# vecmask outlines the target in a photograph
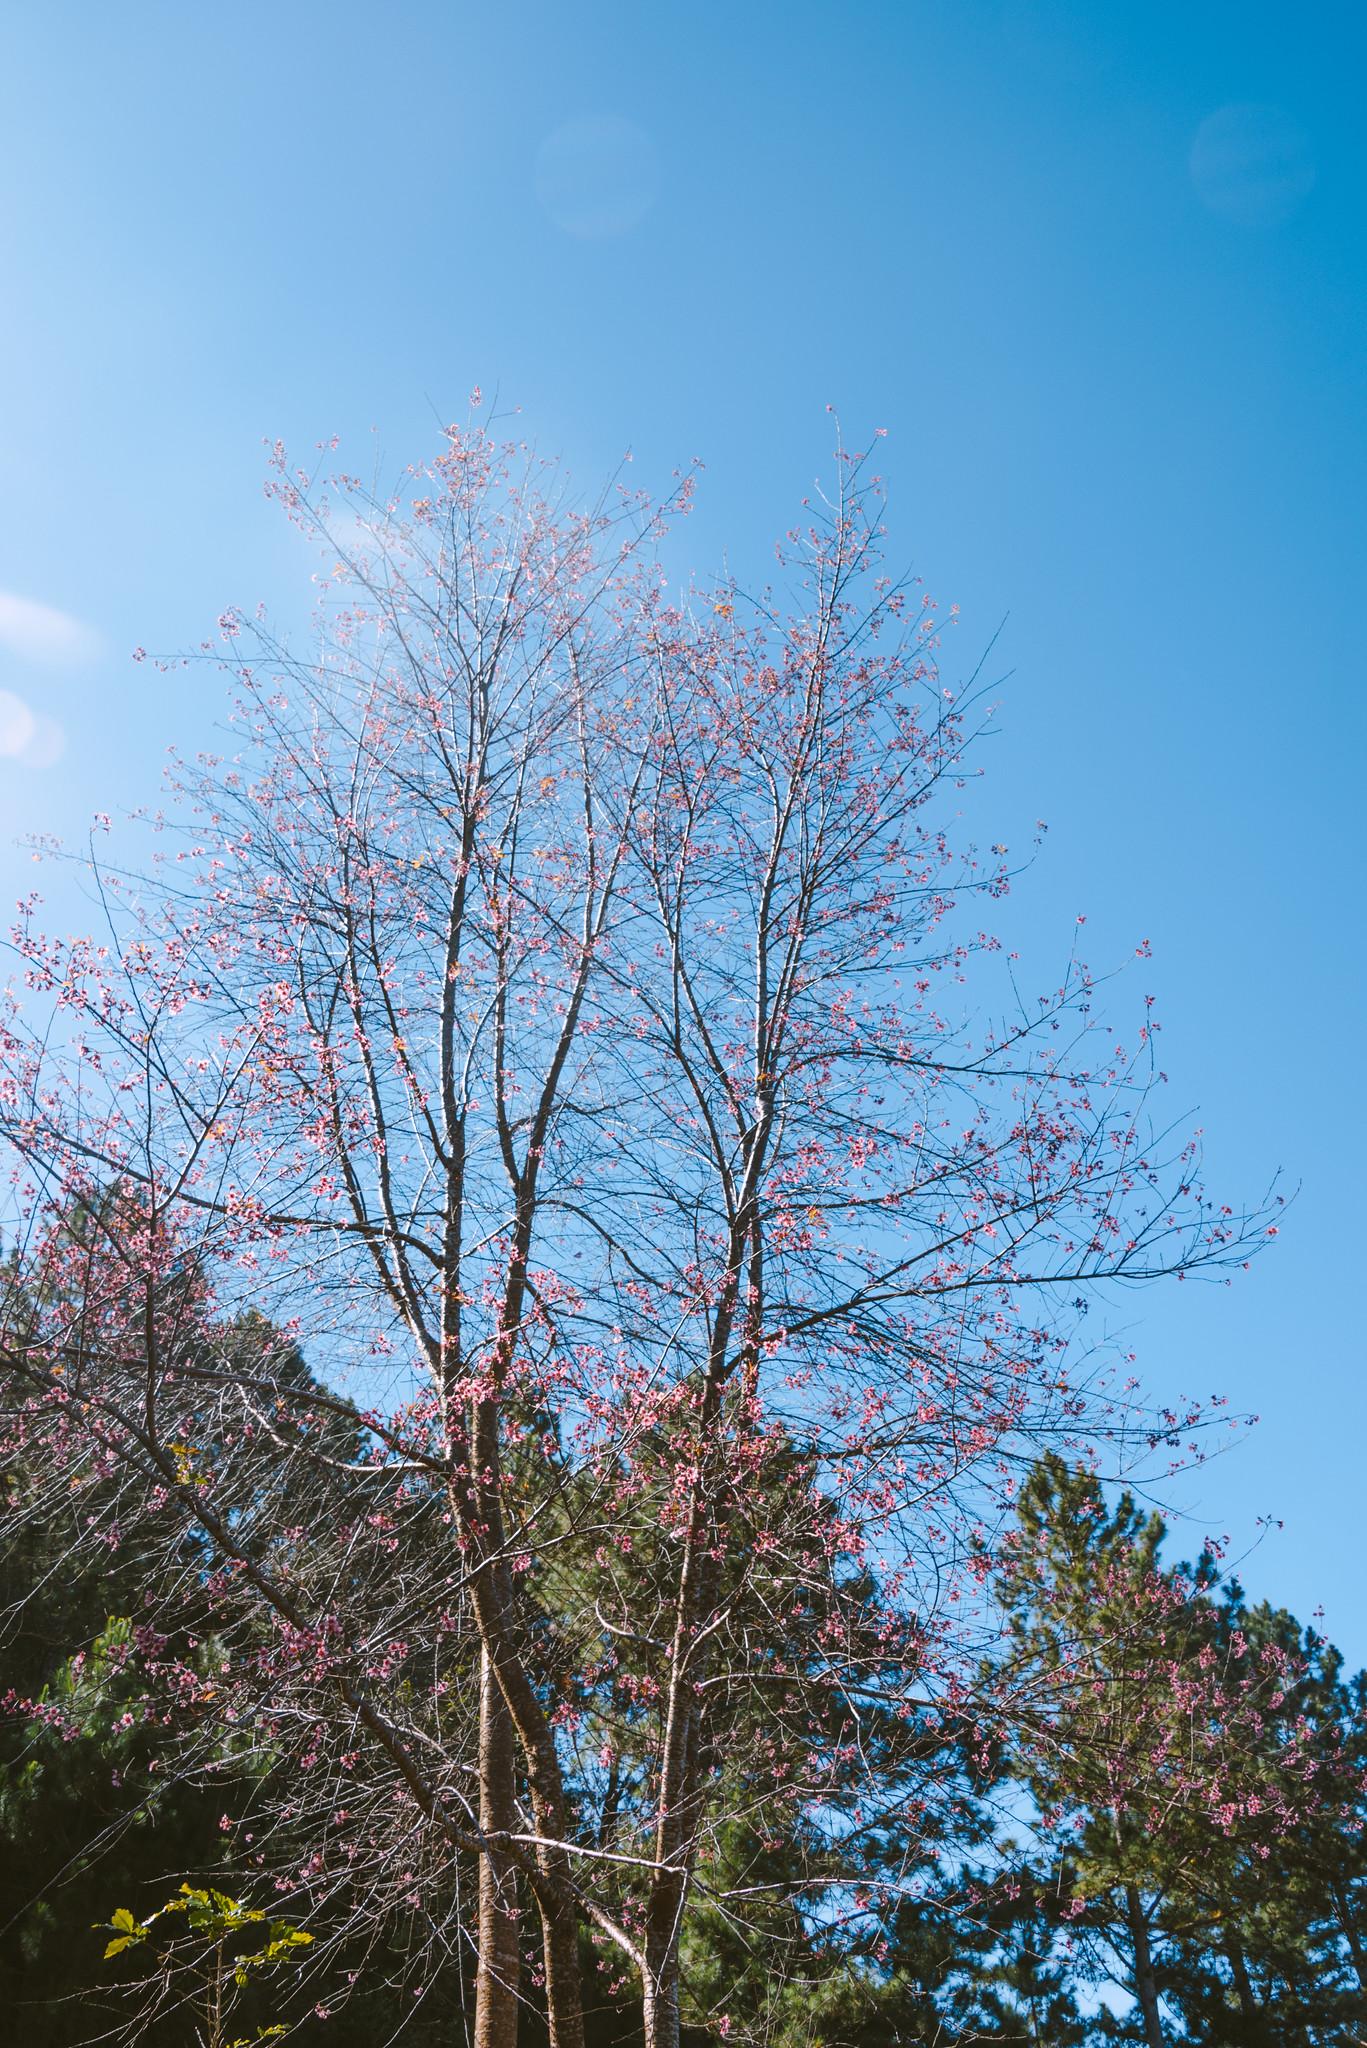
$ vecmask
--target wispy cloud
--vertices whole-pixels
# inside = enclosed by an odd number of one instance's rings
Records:
[[[12,658],[4,666],[64,671],[79,669],[95,661],[103,651],[101,637],[84,622],[52,606],[9,592],[0,591],[0,653]],[[34,708],[26,697],[0,686],[0,761],[29,769],[51,768],[63,755],[66,741],[62,725],[45,711]]]
[[[59,723],[44,713],[36,711],[22,698],[7,689],[0,688],[0,759],[13,760],[26,767],[40,769],[53,766],[65,749],[65,735]]]
[[[73,668],[94,660],[102,649],[99,635],[86,624],[54,607],[0,590],[0,645],[26,661],[50,668]]]

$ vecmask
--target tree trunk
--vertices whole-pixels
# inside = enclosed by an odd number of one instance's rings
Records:
[[[694,1691],[697,1675],[688,1665],[689,1639],[682,1628],[675,1636],[672,1680],[660,1780],[660,1804],[655,1841],[657,1871],[653,1874],[647,1911],[643,1990],[645,2048],[678,2048],[680,2036],[679,1942],[699,1814],[699,1713]],[[684,1577],[686,1588],[692,1578],[686,1567]]]
[[[525,1759],[535,1832],[542,1838],[535,1851],[539,1874],[534,1887],[543,1933],[549,2048],[583,2048],[582,1997],[578,1948],[578,1913],[573,1900],[571,1860],[558,1845],[564,1838],[565,1816],[553,1736],[529,1681],[509,1641],[508,1613],[512,1603],[504,1569],[496,1564],[475,1580],[474,1597],[484,1636],[481,1670],[486,1666],[511,1738],[515,1736]]]
[[[645,2048],[680,2048],[680,2001],[677,1915],[669,1912],[662,1892],[658,1891],[652,1903],[646,1946],[643,1979],[643,2011]]]
[[[1232,1932],[1227,1938],[1226,1950],[1247,2039],[1250,2043],[1259,2044],[1266,2042],[1267,2036],[1262,2016],[1253,1989],[1242,1944]]]
[[[549,2040],[551,2048],[584,2048],[581,1976],[578,1945],[579,1917],[571,1898],[543,1902],[541,1908]]]
[[[705,1456],[703,1476],[695,1480],[679,1581],[660,1769],[655,1845],[655,1866],[647,1912],[643,2000],[645,2048],[678,2048],[680,2037],[680,1941],[685,1903],[705,1805],[702,1685],[710,1648],[704,1634],[721,1590],[719,1560],[728,1528],[729,1506],[724,1481]],[[745,1238],[733,1238],[733,1279],[719,1309],[712,1335],[713,1358],[700,1418],[703,1445],[713,1446],[720,1428],[726,1364]]]
[[[660,1775],[659,1808],[655,1838],[656,1871],[652,1881],[647,1917],[643,1991],[645,2048],[678,2048],[680,2033],[679,1942],[689,1881],[703,1809],[704,1760],[699,1685],[706,1666],[705,1650],[697,1647],[697,1629],[716,1598],[716,1560],[704,1557],[699,1508],[695,1505],[681,1577],[679,1609],[671,1655],[671,1675]]]
[[[471,1436],[477,1480],[469,1493],[458,1487],[451,1490],[453,1510],[486,1558],[471,1579],[471,1596],[482,1644],[481,1672],[487,1667],[510,1729],[522,1754],[536,1835],[537,1878],[533,1886],[543,1930],[549,2048],[583,2048],[582,1998],[578,1951],[578,1915],[574,1904],[571,1860],[559,1845],[565,1839],[565,1801],[554,1734],[520,1656],[512,1582],[504,1556],[506,1544],[502,1509],[497,1404],[488,1400],[475,1404]]]
[[[1127,1915],[1134,1952],[1134,1989],[1142,2014],[1147,2048],[1165,2048],[1161,2023],[1148,1926],[1138,1888],[1135,1884],[1127,1884],[1125,1888]]]
[[[478,1954],[476,1980],[475,2048],[516,2048],[519,2018],[520,1947],[515,1869],[505,1851],[486,1849],[479,1862]],[[516,1824],[515,1789],[515,1738],[511,1717],[497,1681],[487,1648],[481,1654],[479,1781],[481,1834],[510,1832]]]

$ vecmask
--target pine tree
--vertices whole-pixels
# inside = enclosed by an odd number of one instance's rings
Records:
[[[1048,1456],[1030,1474],[997,1576],[1013,1643],[998,1675],[1014,1696],[1020,1733],[1009,1766],[1033,1803],[1042,1839],[1053,1844],[1082,1983],[1128,1992],[1130,2008],[1097,2019],[1107,2036],[1156,2048],[1177,2038],[1257,2048],[1284,2041],[1345,2041],[1362,2005],[1352,1966],[1361,1865],[1361,1688],[1344,1688],[1336,1652],[1286,1614],[1248,1606],[1236,1582],[1220,1588],[1217,1558],[1207,1550],[1193,1566],[1162,1563],[1163,1521],[1123,1492],[1111,1506],[1096,1476]]]

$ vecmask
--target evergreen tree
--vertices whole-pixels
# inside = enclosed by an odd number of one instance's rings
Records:
[[[1033,1803],[1042,1837],[1052,1843],[1075,1952],[1075,1976],[1104,1999],[1096,2024],[1107,2037],[1159,2047],[1178,2038],[1214,2043],[1347,2042],[1363,2011],[1352,1959],[1362,1801],[1360,1689],[1343,1687],[1336,1652],[1283,1613],[1248,1607],[1237,1583],[1220,1588],[1217,1559],[1206,1551],[1192,1567],[1161,1562],[1164,1522],[1123,1493],[1111,1507],[1097,1478],[1050,1455],[1029,1476],[998,1576],[1012,1637],[1001,1675],[1012,1688],[1021,1732],[1009,1766]],[[1116,1984],[1130,1995],[1127,2010],[1111,2011],[1105,1994]]]

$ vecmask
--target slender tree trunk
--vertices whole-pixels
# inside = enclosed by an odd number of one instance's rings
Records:
[[[478,1953],[476,1983],[475,2048],[516,2048],[519,2019],[520,1946],[515,1868],[505,1851],[485,1849],[479,1861]],[[480,1822],[482,1835],[511,1832],[516,1823],[515,1788],[515,1737],[511,1717],[496,1678],[488,1649],[481,1652],[479,1766]]]
[[[523,1756],[535,1830],[541,1840],[535,1848],[539,1877],[534,1889],[542,1924],[550,2048],[583,2048],[582,1998],[578,1951],[578,1914],[573,1902],[571,1860],[559,1845],[564,1841],[566,1816],[561,1771],[553,1732],[519,1653],[511,1578],[505,1561],[497,1403],[482,1400],[475,1405],[470,1436],[476,1480],[469,1494],[453,1488],[452,1507],[486,1560],[471,1580],[471,1594],[482,1645],[482,1665],[486,1657]]]
[[[548,2025],[551,2048],[584,2048],[581,1972],[579,1954],[579,1916],[571,1898],[543,1901],[541,1908]],[[563,1877],[563,1868],[557,1868],[552,1874]]]
[[[1148,1926],[1138,1888],[1135,1884],[1127,1884],[1125,1888],[1127,1915],[1134,1953],[1134,1988],[1141,2009],[1147,2048],[1165,2048]]]
[[[1253,1988],[1242,1944],[1234,1934],[1230,1932],[1226,1944],[1226,1952],[1248,2041],[1255,2044],[1261,2044],[1267,2041],[1267,2031]]]
[[[656,1872],[652,1884],[647,1915],[643,1993],[645,2048],[678,2048],[681,2024],[679,1950],[684,1908],[703,1810],[703,1734],[699,1687],[706,1661],[696,1642],[696,1633],[717,1598],[716,1561],[705,1556],[700,1503],[696,1503],[682,1572],[678,1616],[672,1648],[670,1689],[660,1774],[659,1809],[655,1839]]]
[[[678,2048],[681,2024],[679,1949],[685,1903],[705,1806],[702,1684],[710,1646],[701,1639],[721,1592],[719,1557],[724,1548],[729,1520],[727,1494],[716,1473],[696,1479],[679,1581],[660,1772],[654,1873],[647,1912],[643,1998],[645,2048]],[[744,1225],[733,1236],[731,1278],[719,1307],[712,1334],[712,1361],[699,1422],[703,1444],[710,1447],[719,1431],[746,1236]]]
[[[491,1686],[499,1702],[499,1724],[508,1730],[510,1764],[507,1779],[511,1802],[513,1737],[520,1743],[527,1766],[535,1832],[543,1838],[535,1850],[540,1876],[534,1887],[542,1927],[549,2048],[583,2048],[582,1998],[578,1948],[578,1913],[571,1894],[571,1861],[557,1845],[563,1840],[565,1817],[553,1736],[508,1637],[506,1573],[494,1566],[476,1581],[475,1605],[484,1609],[481,1622],[484,1644],[481,1669],[489,1669]],[[506,1826],[517,1825],[511,1811]],[[485,1578],[493,1582],[493,1590],[481,1583]]]
[[[677,1941],[672,1927],[656,1927],[654,1912],[647,1941],[643,1991],[644,2036],[646,2048],[680,2048],[680,2009]]]
[[[680,2030],[679,1943],[687,1880],[680,1860],[685,1852],[681,1810],[688,1797],[688,1710],[684,1700],[689,1688],[676,1671],[661,1772],[661,1809],[655,1844],[656,1862],[677,1866],[668,1871],[657,1870],[652,1879],[647,1915],[643,1981],[644,2048],[678,2048]]]

